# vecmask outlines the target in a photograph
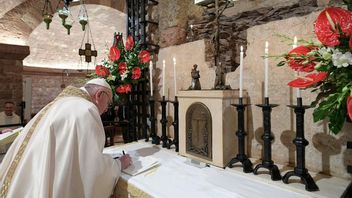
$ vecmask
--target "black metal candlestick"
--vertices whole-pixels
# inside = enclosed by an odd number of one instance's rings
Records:
[[[162,96],[162,100],[160,101],[162,110],[162,117],[160,121],[160,122],[162,126],[162,134],[161,139],[162,143],[162,147],[165,148],[167,147],[168,137],[166,135],[167,122],[166,113],[166,107],[167,101],[165,100],[165,96]]]
[[[167,148],[170,149],[173,144],[175,145],[175,151],[178,152],[179,150],[179,144],[178,140],[179,128],[178,111],[179,104],[177,96],[175,96],[175,101],[171,101],[172,104],[173,102],[174,108],[174,122],[172,124],[174,128],[174,138],[173,140],[169,139]]]
[[[279,105],[275,104],[270,104],[269,102],[269,98],[265,97],[264,101],[265,100],[264,104],[259,104],[255,105],[262,108],[263,115],[263,119],[264,133],[262,137],[264,143],[263,150],[264,156],[261,164],[258,164],[254,169],[253,173],[256,174],[259,168],[264,168],[268,169],[271,176],[271,179],[275,181],[280,180],[282,178],[279,170],[272,160],[271,155],[272,157],[271,141],[273,140],[273,136],[271,134],[271,114],[272,108],[273,108]]]
[[[233,104],[233,106],[236,106],[236,109],[238,113],[238,129],[236,133],[236,135],[238,138],[238,152],[237,156],[232,159],[231,160],[228,164],[228,167],[232,168],[234,163],[241,162],[243,167],[243,172],[248,173],[253,172],[253,166],[251,162],[245,153],[245,138],[246,134],[244,128],[244,113],[245,107],[248,105],[243,104],[243,99],[241,96],[239,99],[239,104]]]
[[[291,108],[293,108],[296,115],[296,137],[293,141],[293,142],[296,146],[296,166],[293,171],[290,171],[286,173],[283,177],[283,182],[287,184],[290,176],[297,176],[301,178],[301,180],[305,185],[305,189],[308,191],[315,191],[319,190],[319,189],[315,182],[305,167],[305,148],[309,143],[304,137],[304,117],[305,109],[309,108],[309,106],[306,106],[302,105],[302,98],[298,97],[300,98],[297,98],[297,105],[287,105]]]
[[[341,196],[341,198],[351,198],[352,196],[352,180],[349,185]],[[347,168],[347,172],[351,174],[352,174],[352,165],[348,165]],[[352,147],[352,142],[347,142],[347,149],[350,149],[351,151]]]
[[[161,137],[157,136],[156,131],[156,121],[157,119],[155,117],[155,109],[154,104],[155,106],[155,101],[153,97],[151,96],[149,101],[150,107],[150,114],[151,130],[150,135],[152,139],[152,144],[154,144],[159,145],[160,143],[160,138]]]

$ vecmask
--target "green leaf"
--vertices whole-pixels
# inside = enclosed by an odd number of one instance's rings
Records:
[[[326,117],[327,113],[326,109],[324,109],[317,107],[319,108],[314,109],[313,116],[313,121],[316,122],[317,122],[324,119]]]
[[[286,61],[281,61],[276,65],[280,67],[286,65]]]
[[[346,110],[345,110],[338,108],[336,109],[330,113],[329,118],[329,129],[335,134],[336,134],[341,131],[342,128],[344,124],[346,116]]]

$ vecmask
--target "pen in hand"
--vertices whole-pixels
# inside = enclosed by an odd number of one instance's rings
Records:
[[[124,150],[122,150],[122,154],[125,155],[126,155]],[[120,156],[116,157],[114,157],[114,159],[118,159]]]

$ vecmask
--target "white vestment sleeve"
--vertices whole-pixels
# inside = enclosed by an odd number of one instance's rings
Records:
[[[105,141],[105,135],[104,130],[101,123],[100,116],[96,109],[92,108],[88,112],[85,116],[84,126],[77,126],[83,129],[78,128],[79,136],[82,135],[83,139],[82,137],[79,148],[80,157],[79,155],[80,168],[82,179],[83,184],[86,197],[98,197],[102,195],[107,195],[102,197],[108,197],[112,191],[116,182],[121,173],[121,165],[109,155],[102,154],[103,149]]]

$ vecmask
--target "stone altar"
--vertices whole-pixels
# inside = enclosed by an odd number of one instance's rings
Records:
[[[235,134],[237,130],[237,113],[235,108],[230,104],[234,104],[238,103],[238,98],[239,94],[238,90],[193,90],[189,91],[178,91],[179,107],[179,153],[184,156],[220,167],[225,167],[230,160],[237,154],[237,139]],[[209,124],[205,119],[201,120],[201,118],[187,118],[190,114],[190,110],[194,109],[194,105],[199,105],[205,108],[204,113],[197,113],[204,116],[205,112],[209,111],[211,123]],[[189,149],[190,137],[193,137],[192,141],[197,137],[211,141],[207,143],[198,140],[199,138],[195,140],[199,145],[198,154]],[[191,135],[192,129],[196,129],[200,127],[201,131],[206,131],[206,133],[202,135]],[[200,123],[196,127],[188,126],[192,125],[192,119],[197,121],[193,121],[193,123]],[[247,98],[245,92],[244,95],[244,100],[246,104]],[[204,156],[200,155],[204,152]]]

